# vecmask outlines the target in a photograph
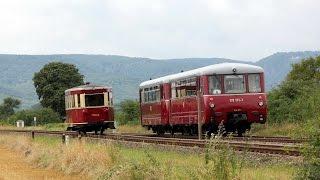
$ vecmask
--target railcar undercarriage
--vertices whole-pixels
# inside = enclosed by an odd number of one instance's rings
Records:
[[[67,128],[67,131],[77,131],[79,134],[84,135],[88,132],[93,132],[97,135],[98,134],[102,135],[106,129],[110,128],[111,129],[115,129],[114,123],[113,121],[111,122],[98,123],[92,124],[80,124],[82,125],[76,124],[70,124],[72,125]]]
[[[225,124],[217,124],[213,123],[207,124],[202,125],[202,134],[209,136],[213,134],[219,134],[226,135],[232,133],[236,134],[239,136],[243,136],[244,133],[251,128],[251,123],[245,120],[232,119]],[[183,135],[188,135],[193,136],[198,134],[198,126],[197,124],[194,124],[190,125],[168,125],[164,126],[160,125],[156,125],[144,126],[149,129],[148,130],[152,129],[151,130],[158,135],[163,135],[166,133],[171,133],[169,134],[173,135],[176,133],[180,133]]]

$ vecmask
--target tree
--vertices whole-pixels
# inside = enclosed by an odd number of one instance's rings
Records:
[[[2,104],[0,106],[0,117],[2,118],[6,118],[14,114],[14,109],[19,108],[19,107],[21,103],[21,101],[20,100],[9,97],[8,97],[4,99]]]
[[[133,124],[137,123],[139,121],[140,111],[139,103],[137,101],[133,100],[125,100],[120,103],[120,109],[117,113],[116,116],[117,120],[120,125],[123,124],[129,124],[127,123]]]
[[[272,90],[268,93],[268,97],[269,117],[268,115],[269,122],[278,122],[278,123],[286,121],[293,122],[303,122],[307,119],[316,117],[320,115],[319,111],[320,101],[320,56],[315,58],[309,58],[304,60],[299,63],[292,65],[292,69],[289,73],[285,81],[284,81],[276,88]]]
[[[24,120],[24,122],[26,126],[30,126],[34,124],[34,117],[37,117],[37,123],[38,125],[42,125],[50,123],[56,123],[61,122],[60,118],[58,113],[49,108],[41,108],[39,109],[35,109],[23,110],[16,113],[8,118],[7,121],[10,124],[14,124],[19,120]]]
[[[44,107],[50,108],[57,112],[62,116],[66,115],[65,114],[65,110],[64,91],[67,89],[84,84],[83,77],[79,72],[75,65],[66,63],[58,62],[51,62],[53,63],[46,64],[39,72],[35,73],[33,79],[35,88],[41,104]]]
[[[313,58],[312,57],[304,60],[299,63],[295,64],[292,65],[292,69],[289,73],[287,77],[287,80],[290,81],[308,81],[319,82],[320,80],[320,56]]]

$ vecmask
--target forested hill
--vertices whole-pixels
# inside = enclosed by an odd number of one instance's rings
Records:
[[[54,61],[60,61],[74,64],[79,68],[81,73],[86,76],[86,81],[112,86],[114,90],[114,94],[117,102],[128,98],[133,99],[137,98],[138,87],[139,83],[148,79],[187,70],[212,64],[226,62],[241,62],[248,63],[244,61],[237,61],[228,59],[216,58],[194,58],[180,59],[158,60],[143,58],[136,58],[120,56],[104,55],[84,55],[76,54],[72,55],[0,55],[0,99],[10,95],[23,100],[23,107],[29,107],[38,102],[33,85],[32,78],[34,73],[40,70],[44,64]],[[266,81],[268,90],[280,82],[290,70],[291,64],[299,61],[304,58],[320,55],[320,51],[314,52],[306,52],[277,53],[260,60],[255,63],[251,62],[249,63],[259,65],[264,68],[266,72]]]

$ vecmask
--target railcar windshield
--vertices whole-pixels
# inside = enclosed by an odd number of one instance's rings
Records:
[[[224,85],[225,93],[245,93],[246,91],[245,80],[244,75],[225,75],[224,78]]]
[[[213,75],[215,76],[209,76],[209,90],[210,94],[221,94],[222,90],[221,89],[221,77],[217,75]]]
[[[85,97],[85,105],[86,107],[95,106],[104,106],[104,94],[86,94]]]
[[[260,76],[259,74],[249,74],[248,77],[249,91],[250,93],[254,93],[261,92]]]

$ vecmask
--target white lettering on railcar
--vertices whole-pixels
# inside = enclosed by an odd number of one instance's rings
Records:
[[[228,100],[230,101],[228,102],[233,103],[237,103],[242,102],[245,100],[242,98],[233,98]]]

